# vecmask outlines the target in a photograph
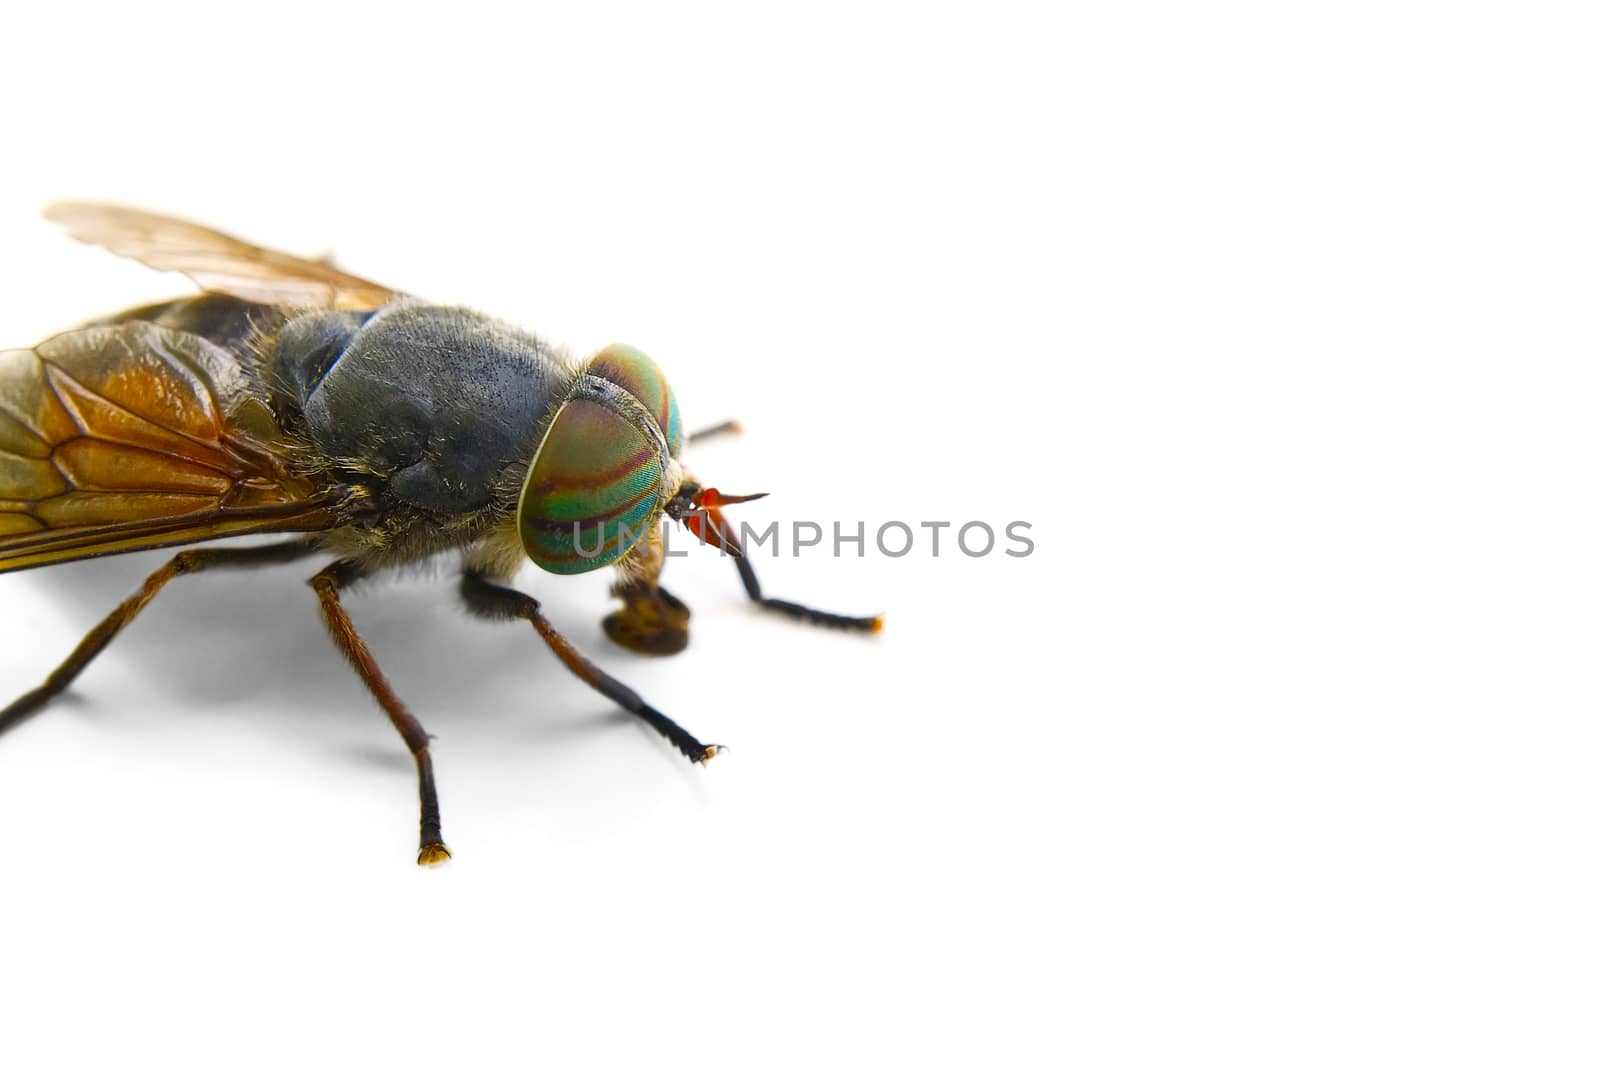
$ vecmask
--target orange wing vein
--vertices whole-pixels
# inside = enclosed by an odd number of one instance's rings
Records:
[[[342,523],[348,492],[322,488],[290,471],[285,459],[288,447],[264,403],[250,391],[244,368],[227,351],[197,336],[137,321],[71,331],[31,348],[0,352],[0,572],[117,552],[177,545],[243,533],[322,530]]]
[[[64,226],[73,238],[141,262],[156,269],[182,272],[206,290],[228,293],[250,301],[298,306],[368,310],[378,308],[398,296],[394,290],[344,272],[323,261],[309,260],[256,246],[215,230],[180,219],[114,205],[80,202],[61,202],[46,209],[45,217]]]

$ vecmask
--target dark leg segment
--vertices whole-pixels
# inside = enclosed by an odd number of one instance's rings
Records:
[[[882,630],[883,616],[854,617],[817,610],[793,602],[764,596],[752,565],[745,554],[734,558],[746,591],[751,600],[764,607],[796,619],[825,627],[856,632],[875,633]]]
[[[312,578],[309,583],[318,596],[326,625],[334,643],[346,657],[402,737],[414,757],[417,766],[421,807],[419,865],[438,864],[452,856],[442,840],[440,815],[429,747],[429,737],[422,725],[400,702],[341,604],[340,593],[365,574],[355,561],[337,561]]]
[[[634,691],[607,674],[582,655],[544,616],[536,599],[520,591],[495,585],[476,572],[468,571],[462,576],[461,593],[470,610],[484,618],[505,620],[520,619],[528,621],[567,668],[594,689],[650,725],[691,761],[702,764],[720,751],[722,747],[704,744],[664,714],[648,704]]]
[[[689,443],[696,443],[716,437],[728,435],[737,435],[743,432],[742,425],[736,420],[728,420],[691,433],[688,437]]]
[[[146,579],[139,590],[116,608],[84,638],[63,663],[38,687],[20,697],[0,711],[0,733],[14,726],[64,691],[92,661],[146,606],[168,582],[177,577],[215,568],[246,567],[288,562],[300,559],[314,552],[314,547],[303,541],[297,540],[254,547],[207,548],[184,550]]]

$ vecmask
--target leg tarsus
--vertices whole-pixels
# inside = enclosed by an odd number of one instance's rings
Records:
[[[417,864],[421,866],[435,865],[451,859],[452,855],[448,848],[442,843],[436,842],[422,846],[417,857]]]
[[[688,624],[691,613],[684,603],[659,585],[641,579],[616,585],[612,593],[624,600],[624,607],[603,618],[603,626],[609,638],[619,645],[634,652],[660,656],[676,654],[686,648],[689,639]]]
[[[864,617],[847,616],[815,609],[789,601],[764,596],[756,575],[747,555],[742,554],[734,558],[747,594],[752,601],[761,606],[792,618],[827,628],[864,633],[876,633],[882,630],[884,616],[880,614]]]
[[[698,443],[715,437],[739,435],[743,432],[742,424],[737,420],[730,419],[714,425],[706,427],[688,435],[689,443]]]
[[[670,718],[644,701],[636,692],[602,670],[577,650],[544,616],[537,600],[523,592],[491,583],[479,573],[470,570],[462,574],[461,594],[469,609],[479,615],[491,619],[523,619],[530,623],[552,651],[572,673],[591,687],[651,726],[693,763],[703,764],[723,748],[704,744]]]

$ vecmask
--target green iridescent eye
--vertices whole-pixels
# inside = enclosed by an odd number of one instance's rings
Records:
[[[606,380],[624,388],[642,403],[657,420],[673,457],[681,456],[683,438],[681,418],[674,395],[658,366],[642,351],[624,344],[611,344],[595,355],[584,369],[586,373]]]
[[[540,567],[556,574],[579,574],[613,563],[645,537],[667,495],[665,461],[659,442],[612,406],[582,397],[567,401],[556,414],[530,468],[519,506],[519,527],[525,553]]]

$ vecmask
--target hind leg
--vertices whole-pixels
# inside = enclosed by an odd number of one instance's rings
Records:
[[[44,706],[53,698],[65,691],[93,660],[122,630],[128,626],[168,582],[180,576],[217,568],[250,567],[298,560],[316,551],[308,542],[297,540],[254,547],[205,548],[184,550],[147,578],[138,591],[118,606],[85,637],[62,664],[55,669],[40,686],[24,694],[0,711],[0,732],[4,732]]]

